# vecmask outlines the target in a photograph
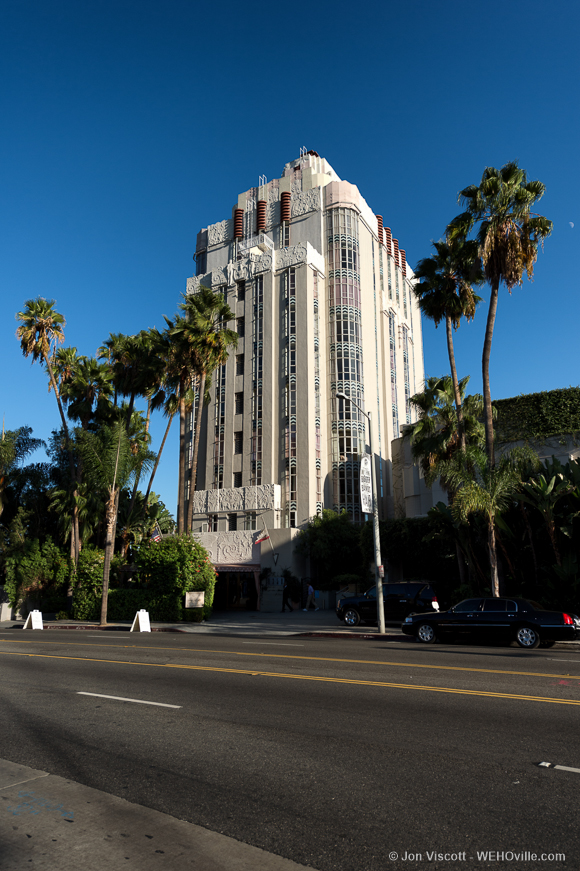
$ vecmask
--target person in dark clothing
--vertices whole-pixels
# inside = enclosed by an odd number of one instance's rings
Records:
[[[282,613],[284,613],[287,605],[290,612],[292,613],[293,609],[290,603],[289,598],[289,586],[287,581],[285,581],[283,591]]]

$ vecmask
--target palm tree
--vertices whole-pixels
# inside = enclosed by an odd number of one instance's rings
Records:
[[[87,473],[95,488],[106,491],[106,534],[101,615],[101,625],[106,625],[107,617],[110,567],[114,549],[120,491],[129,483],[137,468],[151,462],[152,456],[143,442],[135,448],[122,421],[118,421],[111,426],[102,426],[98,433],[81,431],[79,445]]]
[[[65,318],[55,310],[55,301],[39,297],[26,301],[24,310],[16,314],[16,319],[21,322],[16,332],[24,357],[32,357],[32,362],[42,359],[46,367],[52,388],[56,398],[65,438],[65,443],[69,461],[71,485],[76,490],[76,474],[73,450],[63,406],[51,361],[57,345],[64,341]],[[75,565],[78,563],[79,545],[78,513],[75,506],[73,510],[73,535],[71,544]]]
[[[69,417],[80,422],[82,428],[86,430],[94,418],[108,416],[113,392],[111,367],[107,364],[98,363],[95,359],[82,356],[77,358],[68,378],[62,382],[61,391],[62,399],[68,403],[67,408]]]
[[[441,472],[451,483],[456,490],[452,508],[453,515],[459,522],[467,522],[471,514],[481,514],[485,519],[488,531],[488,551],[491,571],[492,593],[495,597],[500,595],[496,543],[496,524],[498,516],[512,505],[514,497],[521,485],[523,470],[526,464],[537,463],[537,456],[528,448],[517,448],[501,456],[499,463],[493,467],[489,465],[486,454],[481,448],[472,446],[467,448],[465,454],[459,454],[451,460],[441,465]]]
[[[495,465],[493,423],[489,374],[489,365],[494,325],[497,310],[499,285],[503,281],[509,292],[522,282],[524,271],[532,281],[538,246],[552,232],[552,222],[542,216],[532,212],[532,206],[544,195],[545,187],[540,181],[527,181],[527,173],[514,162],[509,162],[499,170],[492,167],[485,168],[480,185],[471,185],[460,192],[459,201],[466,207],[466,211],[454,219],[448,227],[448,237],[463,238],[479,222],[477,239],[485,277],[491,288],[491,292],[482,359],[486,444],[489,466]]]
[[[423,314],[437,325],[445,319],[447,344],[454,392],[461,449],[465,449],[462,402],[455,360],[453,341],[453,329],[458,330],[462,316],[469,320],[473,319],[477,305],[482,299],[473,292],[473,286],[483,283],[483,274],[476,240],[467,240],[458,237],[432,243],[437,255],[419,261],[414,271],[415,276],[422,282],[414,285],[413,290]]]
[[[416,423],[405,428],[405,436],[411,439],[411,450],[414,458],[420,461],[427,485],[431,486],[440,474],[441,464],[451,459],[459,449],[466,450],[461,444],[459,417],[456,404],[454,404],[455,390],[452,380],[448,375],[443,377],[431,377],[426,380],[424,391],[413,396],[410,401],[418,411],[418,419]],[[463,420],[461,430],[465,444],[476,445],[482,443],[484,432],[479,420],[482,410],[481,396],[475,395],[465,396],[465,391],[470,379],[468,375],[457,383]],[[441,482],[452,502],[454,490],[443,477]]]
[[[168,321],[169,335],[174,346],[173,365],[178,374],[180,405],[180,481],[178,515],[178,530],[183,531],[191,529],[193,516],[193,493],[195,488],[200,435],[202,410],[206,397],[206,383],[215,368],[225,363],[229,354],[228,348],[237,346],[238,333],[226,327],[227,322],[234,319],[234,314],[221,295],[201,286],[198,293],[186,296],[180,306],[186,317],[177,316],[173,322]],[[193,454],[189,475],[189,489],[186,480],[185,459],[186,453],[185,434],[186,391],[195,377],[197,381],[197,401],[198,411],[195,422]],[[190,494],[186,519],[185,514],[186,492],[188,488]]]

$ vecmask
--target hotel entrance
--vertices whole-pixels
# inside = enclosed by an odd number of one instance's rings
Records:
[[[214,595],[213,607],[216,611],[259,610],[259,595],[260,591],[259,580],[260,567],[258,565],[228,566],[216,565],[217,577]]]

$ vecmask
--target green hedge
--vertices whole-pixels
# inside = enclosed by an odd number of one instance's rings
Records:
[[[542,439],[563,434],[580,434],[580,387],[571,387],[562,389],[522,395],[517,397],[494,401],[493,405],[497,410],[497,419],[495,424],[497,439],[501,442],[508,442],[532,439]]]

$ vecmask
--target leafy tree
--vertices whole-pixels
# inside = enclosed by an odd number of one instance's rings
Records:
[[[21,427],[17,430],[11,431],[2,431],[2,436],[0,442],[0,515],[2,515],[6,498],[6,490],[12,478],[20,467],[26,457],[45,444],[41,439],[32,438],[32,427]]]
[[[473,286],[484,282],[477,242],[473,240],[466,241],[458,235],[454,238],[432,243],[436,254],[420,261],[413,272],[420,283],[414,285],[413,290],[423,314],[434,321],[436,328],[441,321],[445,321],[447,343],[455,401],[461,447],[465,449],[465,437],[463,431],[462,395],[457,374],[453,342],[453,329],[457,330],[460,324],[461,318],[473,319],[477,305],[482,299],[474,293]]]
[[[366,574],[361,548],[361,528],[353,523],[346,511],[338,513],[328,509],[323,509],[322,515],[312,518],[304,529],[300,530],[295,541],[295,551],[309,557],[315,572],[318,589],[330,589],[334,586],[334,577],[345,574],[354,574],[360,577]]]
[[[499,170],[493,167],[486,167],[479,185],[471,185],[460,192],[459,199],[467,210],[453,220],[448,229],[448,238],[463,238],[478,224],[477,239],[485,277],[490,286],[491,292],[482,359],[487,460],[492,468],[495,463],[493,422],[489,373],[489,365],[500,283],[503,281],[509,292],[522,282],[524,271],[532,281],[538,246],[552,232],[552,222],[532,211],[532,207],[544,195],[545,187],[540,181],[528,181],[526,173],[516,162],[509,162]]]

